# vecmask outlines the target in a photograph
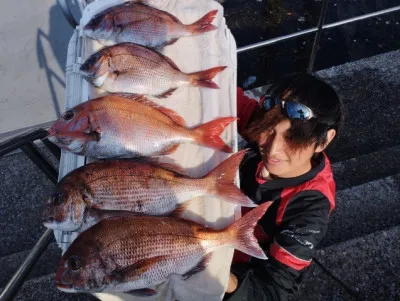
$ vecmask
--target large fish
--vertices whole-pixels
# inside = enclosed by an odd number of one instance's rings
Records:
[[[184,73],[179,68],[171,59],[157,52],[142,46],[130,43],[122,43],[112,46],[106,47],[91,55],[80,68],[80,70],[84,77],[95,86],[112,93],[127,93],[145,95],[152,95],[160,97],[166,97],[172,94],[177,88],[185,86],[195,86],[212,88],[216,89],[219,87],[212,80],[216,75],[227,67],[223,66],[217,67],[203,71],[192,73]]]
[[[199,196],[216,196],[223,200],[239,204],[243,206],[254,206],[254,203],[237,188],[234,183],[235,176],[244,155],[244,150],[233,155],[219,165],[207,175],[200,179],[189,178],[177,173],[157,166],[153,164],[119,160],[112,160],[104,162],[95,162],[79,168],[73,171],[62,179],[58,184],[55,192],[48,200],[45,212],[45,226],[49,228],[70,231],[79,229],[85,221],[87,209],[108,210],[121,210],[150,215],[166,215],[178,209],[177,213],[184,208],[183,202]]]
[[[102,291],[125,292],[149,288],[165,281],[172,274],[181,275],[185,278],[205,268],[210,253],[218,249],[226,247],[233,247],[256,258],[267,259],[253,234],[255,225],[269,207],[271,203],[264,203],[249,212],[245,216],[223,230],[213,230],[193,222],[171,217],[131,216],[116,217],[104,220],[83,232],[76,238],[63,256],[57,269],[55,281],[57,288],[66,292],[98,292]]]
[[[129,2],[113,7],[109,8],[93,17],[84,27],[84,33],[90,37],[97,40],[103,44],[110,45],[126,42],[131,42],[142,45],[151,47],[155,47],[175,43],[180,37],[193,36],[214,30],[218,28],[211,24],[215,17],[218,11],[214,10],[208,13],[200,19],[192,24],[185,25],[176,17],[164,11],[149,6],[142,3]]]
[[[74,153],[95,158],[138,157],[169,154],[175,150],[181,143],[192,142],[226,152],[232,152],[232,148],[226,145],[219,136],[229,124],[238,119],[234,117],[219,118],[191,129],[187,128],[183,119],[173,111],[157,105],[142,97],[136,97],[132,100],[118,95],[109,95],[82,103],[67,111],[48,129],[49,139],[60,147]]]

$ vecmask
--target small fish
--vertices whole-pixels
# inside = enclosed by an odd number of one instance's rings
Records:
[[[179,68],[171,59],[151,49],[138,45],[130,43],[123,43],[112,46],[106,47],[91,55],[80,68],[82,75],[93,85],[111,93],[127,93],[145,95],[151,95],[163,98],[170,96],[177,88],[187,86],[194,86],[218,89],[218,85],[212,81],[215,76],[226,68],[226,66],[221,66],[198,72],[192,73],[184,73]]]
[[[166,215],[178,209],[177,214],[186,207],[181,203],[199,196],[216,196],[223,200],[245,206],[254,206],[256,205],[235,186],[234,181],[237,171],[246,151],[242,151],[233,155],[219,165],[207,175],[200,179],[189,178],[171,170],[178,170],[178,168],[172,165],[166,166],[169,170],[153,164],[119,160],[108,160],[104,162],[95,162],[79,168],[73,171],[62,179],[58,184],[55,192],[48,200],[45,212],[45,226],[49,228],[70,231],[78,230],[85,222],[88,209],[129,211],[149,215]]]
[[[84,27],[84,33],[88,36],[96,40],[105,45],[111,45],[126,42],[132,42],[143,46],[154,47],[162,46],[175,43],[179,38],[184,37],[202,34],[217,29],[217,27],[211,24],[218,12],[214,10],[208,13],[200,19],[192,24],[185,25],[176,17],[164,11],[149,6],[142,3],[129,2],[116,6],[112,7],[94,16]]]
[[[187,128],[183,119],[173,111],[151,102],[143,97],[134,97],[130,99],[117,95],[107,95],[78,105],[64,113],[48,130],[50,140],[61,148],[77,154],[96,158],[139,157],[165,155],[173,152],[181,143],[192,142],[226,152],[232,152],[232,148],[226,145],[219,136],[229,124],[236,120],[236,117],[225,117],[216,119],[191,129]]]
[[[268,202],[260,205],[249,212],[245,216],[223,230],[214,230],[190,221],[171,217],[131,216],[115,217],[103,220],[79,235],[73,242],[61,259],[56,273],[55,282],[58,289],[67,292],[132,292],[139,290],[148,289],[165,281],[173,274],[181,275],[185,279],[205,268],[212,252],[218,249],[228,247],[235,248],[256,258],[267,259],[266,255],[260,247],[254,235],[254,227],[272,203]]]

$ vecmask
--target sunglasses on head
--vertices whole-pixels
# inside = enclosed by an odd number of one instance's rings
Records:
[[[287,101],[281,100],[277,97],[274,98],[268,94],[263,96],[260,100],[260,104],[264,109],[268,111],[274,107],[279,104],[281,105],[282,109],[286,114],[288,118],[293,119],[308,120],[316,116],[315,115],[312,110],[308,107],[304,105],[294,101]]]

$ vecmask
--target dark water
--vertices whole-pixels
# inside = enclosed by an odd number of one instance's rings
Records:
[[[223,3],[227,23],[234,36],[239,47],[295,32],[317,26],[318,22],[322,1],[310,0],[261,0],[227,0]],[[400,12],[395,12],[331,29],[324,30],[316,60],[314,70],[319,70],[394,50],[400,49]],[[287,73],[306,70],[311,51],[314,34],[310,34],[254,50],[238,54],[238,85],[242,85],[251,76],[256,76],[256,81],[249,88],[263,85]],[[400,5],[400,0],[330,0],[325,22],[326,24]]]

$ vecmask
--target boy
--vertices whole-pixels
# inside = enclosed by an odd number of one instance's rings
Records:
[[[327,231],[329,217],[335,206],[335,185],[329,160],[323,152],[335,136],[342,120],[342,108],[341,103],[334,89],[321,80],[309,74],[294,74],[270,89],[269,93],[261,98],[259,103],[245,96],[239,87],[237,101],[239,122],[238,131],[252,146],[241,164],[240,171],[241,190],[257,204],[269,201],[273,203],[256,227],[256,235],[261,245],[269,258],[264,261],[253,258],[236,251],[234,257],[229,282],[224,300],[234,301],[241,300],[287,300],[288,296],[296,292],[302,276],[311,262],[313,251]]]

